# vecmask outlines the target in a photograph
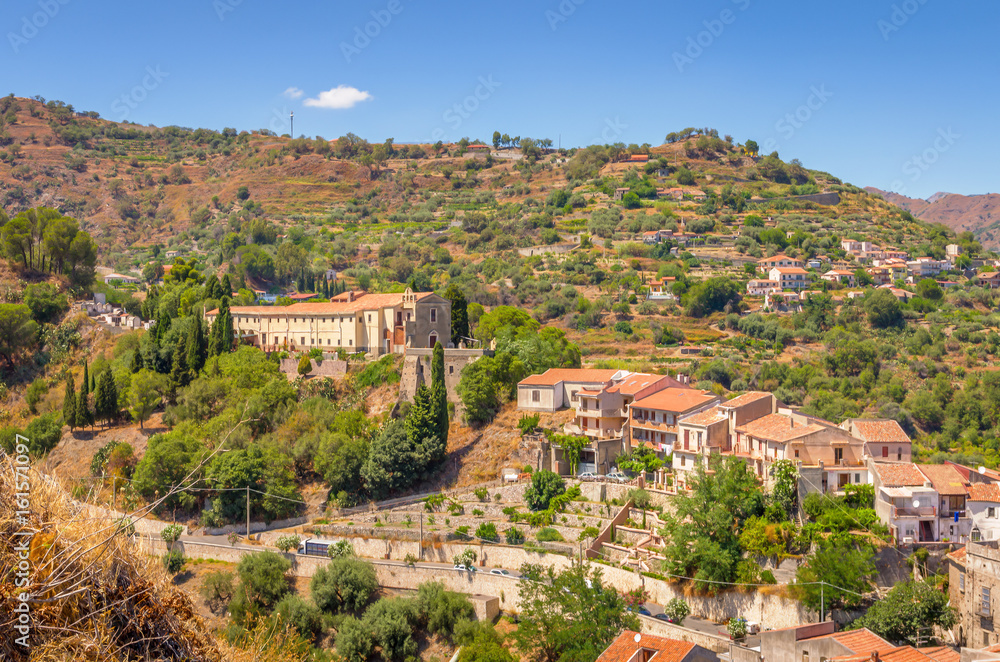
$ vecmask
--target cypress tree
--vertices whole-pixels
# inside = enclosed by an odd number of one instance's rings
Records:
[[[134,374],[140,371],[143,367],[143,363],[141,353],[137,347],[132,353],[129,366],[130,372]]]
[[[446,447],[449,430],[449,424],[447,396],[447,388],[445,382],[444,349],[441,343],[437,342],[434,348],[432,360],[432,378],[431,395],[432,413],[435,424],[435,433],[441,442],[443,447]],[[443,455],[438,460],[444,460]]]
[[[448,287],[443,297],[447,299],[451,302],[451,338],[453,345],[457,347],[462,338],[470,337],[470,333],[467,308],[468,304],[464,295],[458,287],[453,284]]]
[[[85,361],[84,366],[82,392],[87,393],[93,390],[93,383],[89,377],[89,370],[88,365]]]
[[[223,295],[222,288],[217,277],[213,275],[206,283],[205,290],[207,297],[213,299],[219,299]]]
[[[179,388],[187,385],[190,381],[189,367],[187,361],[185,348],[178,344],[173,353],[172,364],[171,371],[169,377],[171,389],[175,391]]]
[[[436,433],[436,423],[434,416],[431,390],[422,383],[415,392],[413,402],[405,421],[405,427],[411,446],[415,448],[420,446],[430,437]]]
[[[229,297],[224,297],[222,301],[225,308],[225,314],[223,322],[220,334],[221,344],[221,352],[227,353],[232,351],[235,337],[232,317],[229,308],[230,302]]]
[[[85,363],[84,381],[76,404],[76,415],[75,417],[76,427],[83,429],[93,424],[93,419],[89,405],[89,395],[90,391],[87,375],[87,367]]]
[[[188,336],[185,348],[187,354],[186,359],[187,366],[193,377],[197,376],[204,365],[205,360],[207,356],[207,348],[201,320],[198,315],[193,315],[193,321]]]
[[[221,290],[224,296],[230,296],[233,291],[233,286],[230,279],[228,274],[225,274],[221,281]]]
[[[106,370],[101,373],[95,399],[95,412],[98,418],[102,418],[108,426],[113,419],[117,418],[118,413],[117,388],[110,370]]]
[[[74,382],[71,375],[66,382],[64,401],[62,410],[64,423],[68,425],[73,430],[76,426],[76,395]]]

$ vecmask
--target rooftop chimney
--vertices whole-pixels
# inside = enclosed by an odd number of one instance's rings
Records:
[[[348,290],[347,295],[347,301],[349,302],[353,302],[354,300],[354,294],[353,290]]]
[[[880,660],[879,654],[877,650],[871,653],[871,657],[870,658],[871,662],[879,662]]]

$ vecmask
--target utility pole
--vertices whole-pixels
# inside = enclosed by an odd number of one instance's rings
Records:
[[[294,111],[290,111],[290,136],[293,140],[294,138]]]
[[[249,485],[246,488],[246,535],[248,542],[250,538],[250,490]]]
[[[821,618],[820,623],[824,622],[825,618],[825,593],[824,595],[825,582],[821,582],[821,612],[820,614]]]
[[[423,544],[422,546],[423,538],[423,509],[420,512],[420,535],[418,556],[418,560],[422,561],[423,549]]]

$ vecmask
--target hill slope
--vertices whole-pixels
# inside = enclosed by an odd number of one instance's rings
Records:
[[[1000,194],[965,195],[949,193],[937,193],[926,200],[910,198],[899,194],[883,191],[873,187],[867,187],[867,191],[880,195],[890,203],[906,210],[922,220],[932,223],[941,223],[958,232],[970,230],[986,248],[1000,248]]]

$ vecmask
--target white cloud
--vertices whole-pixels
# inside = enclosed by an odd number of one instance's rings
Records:
[[[283,93],[284,96],[290,99],[299,99],[304,95],[304,91],[296,87],[293,86],[286,89]]]
[[[316,99],[309,98],[304,101],[304,105],[314,107],[329,109],[349,109],[361,102],[370,100],[374,97],[368,92],[359,90],[357,88],[341,85],[330,90],[321,92]]]

